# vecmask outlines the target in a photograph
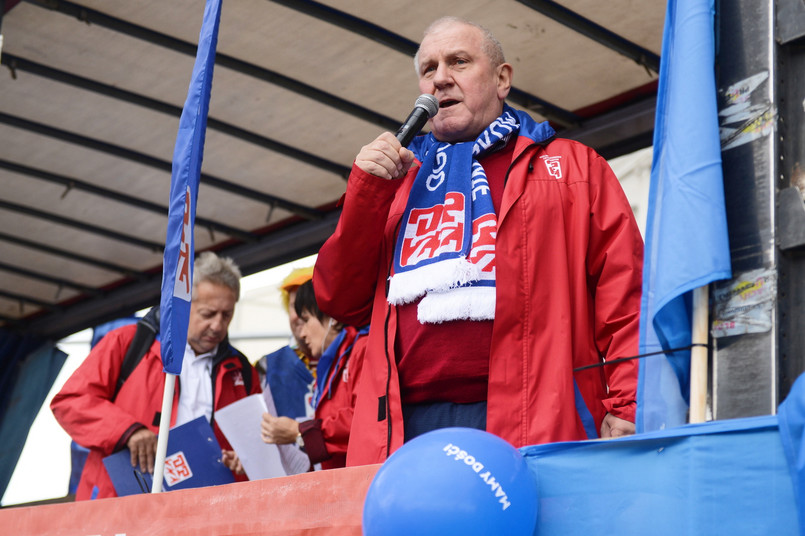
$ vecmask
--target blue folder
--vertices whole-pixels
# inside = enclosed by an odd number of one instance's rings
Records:
[[[169,434],[163,482],[163,490],[167,491],[231,483],[235,481],[232,472],[221,463],[221,449],[212,429],[204,416],[172,429]],[[151,492],[153,478],[151,474],[141,472],[138,467],[132,467],[130,449],[125,449],[106,457],[103,461],[118,496],[123,496]]]

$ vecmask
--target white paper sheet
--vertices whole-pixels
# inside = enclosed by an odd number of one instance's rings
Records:
[[[263,414],[268,410],[263,394],[255,394],[235,402],[216,411],[215,420],[241,461],[245,471],[250,480],[269,478],[306,471],[309,466],[308,457],[293,445],[283,445],[283,450],[293,449],[297,454],[285,454],[285,458],[290,458],[289,462],[284,463],[280,448],[276,445],[262,442],[260,427]]]
[[[280,456],[284,469],[288,475],[292,475],[307,472],[310,468],[310,462],[308,456],[295,444],[279,445]],[[267,383],[264,387],[263,396],[268,413],[276,417],[277,413],[269,385]]]

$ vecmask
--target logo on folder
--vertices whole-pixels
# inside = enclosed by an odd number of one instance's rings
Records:
[[[168,439],[167,454],[164,464],[163,481],[165,491],[231,483],[235,480],[233,473],[221,463],[221,448],[211,427],[205,417],[201,417],[171,429]],[[131,465],[131,452],[125,448],[104,458],[103,462],[118,496],[147,493],[153,488],[153,476],[149,473],[140,472],[139,467]]]
[[[165,458],[164,479],[168,486],[173,486],[182,482],[192,477],[193,474],[184,452],[180,451]]]

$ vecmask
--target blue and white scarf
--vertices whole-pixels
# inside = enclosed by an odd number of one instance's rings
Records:
[[[350,354],[355,343],[359,338],[368,334],[369,328],[367,325],[358,330],[354,338],[349,345],[341,353],[337,352],[347,335],[347,328],[343,329],[323,353],[319,359],[317,366],[317,371],[312,403],[313,409],[317,408],[324,394],[329,392],[332,397],[332,383],[337,380],[337,374],[331,374],[331,370],[338,371],[344,358]]]
[[[520,113],[505,105],[502,114],[486,128],[474,142],[449,143],[437,141],[432,133],[416,138],[409,147],[422,164],[410,192],[394,251],[394,273],[390,281],[388,300],[393,305],[411,303],[422,297],[418,307],[418,320],[423,323],[438,323],[458,319],[481,320],[495,319],[495,242],[497,230],[497,220],[486,175],[478,160],[505,146],[509,139],[520,131]]]

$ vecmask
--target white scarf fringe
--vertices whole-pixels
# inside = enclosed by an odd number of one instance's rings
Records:
[[[465,256],[460,258],[447,259],[420,267],[414,270],[395,274],[390,280],[388,302],[394,305],[410,303],[427,293],[447,291],[476,280],[480,279],[480,270],[476,265],[467,261]],[[422,284],[427,281],[427,288]]]
[[[468,287],[454,288],[446,291],[437,293],[429,292],[420,302],[418,306],[418,320],[422,323],[439,323],[452,320],[493,320],[495,316],[496,296],[496,289],[492,287],[484,287],[474,286]]]

